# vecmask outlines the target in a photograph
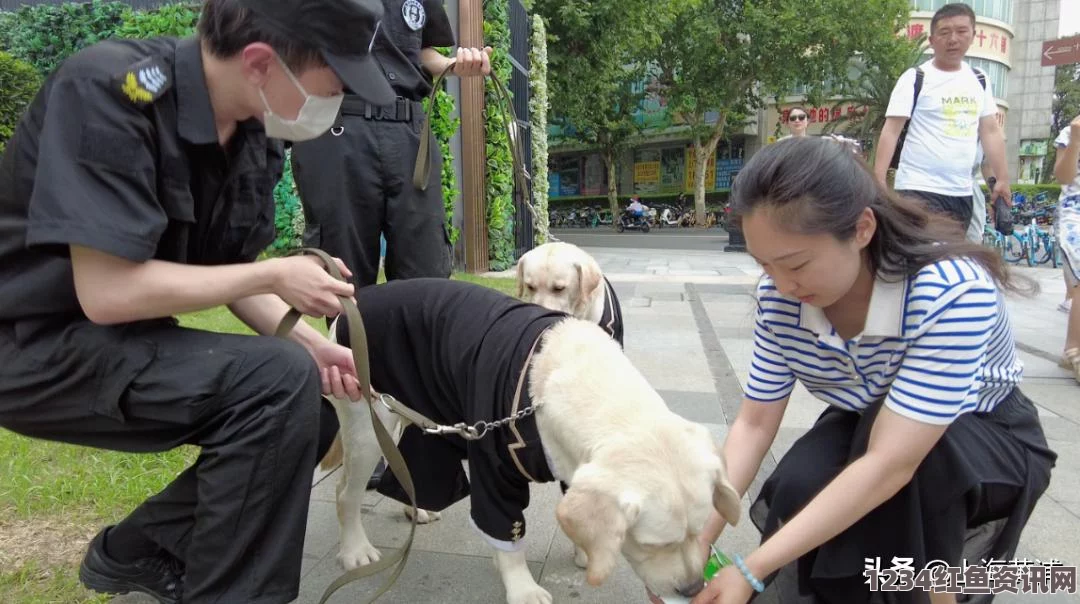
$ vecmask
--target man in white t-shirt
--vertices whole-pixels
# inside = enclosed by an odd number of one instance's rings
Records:
[[[972,218],[973,210],[972,168],[981,141],[991,171],[998,179],[991,198],[1003,197],[1009,204],[1011,200],[1003,135],[996,119],[997,108],[988,77],[962,60],[974,39],[975,16],[970,6],[960,3],[951,3],[937,11],[931,21],[930,45],[934,52],[932,60],[902,74],[893,90],[886,114],[886,121],[878,140],[874,172],[883,185],[901,133],[907,123],[908,129],[902,148],[894,184],[896,192],[920,199],[931,209],[952,216],[966,230]],[[922,85],[916,100],[915,93],[917,70],[922,72]]]

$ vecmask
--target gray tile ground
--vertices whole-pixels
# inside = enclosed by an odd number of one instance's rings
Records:
[[[751,291],[761,272],[747,255],[708,251],[677,251],[600,248],[588,250],[597,258],[625,304],[627,354],[676,412],[708,426],[720,442],[726,433],[725,419],[739,402],[730,392],[741,387],[749,367],[753,314]],[[1080,562],[1080,387],[1054,364],[1062,346],[1066,315],[1055,310],[1065,291],[1060,272],[1047,269],[1020,269],[1040,282],[1043,291],[1033,299],[1011,298],[1008,305],[1026,368],[1025,392],[1039,405],[1050,444],[1060,455],[1048,492],[1036,509],[1021,540],[1020,555],[1035,559],[1055,558],[1071,566]],[[467,523],[468,503],[462,502],[443,513],[443,520],[418,528],[411,558],[396,586],[379,601],[387,603],[501,603],[505,595],[488,549]],[[535,485],[528,515],[530,526],[528,557],[533,573],[557,601],[585,604],[645,602],[641,584],[623,561],[606,584],[595,588],[584,584],[584,574],[573,565],[571,543],[556,527],[553,510],[558,498],[557,485]],[[336,567],[337,529],[333,502],[334,473],[313,487],[300,604],[313,603],[340,570]],[[400,505],[369,493],[366,525],[377,547],[398,545],[408,529]],[[813,422],[824,406],[798,386],[771,451],[771,459],[778,459]],[[744,513],[741,523],[726,530],[719,544],[728,552],[749,552],[759,537]],[[1005,604],[1051,604],[1080,601],[1080,597],[1016,595],[996,599]],[[340,590],[329,602],[342,604],[355,601],[377,584],[377,580],[367,580]]]

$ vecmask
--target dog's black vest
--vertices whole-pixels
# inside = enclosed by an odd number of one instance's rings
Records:
[[[617,297],[614,289],[606,277],[603,277],[605,294],[604,305],[604,310],[600,322],[600,326],[614,339],[619,343],[621,347],[624,347],[624,334],[623,319],[620,302]]]
[[[362,288],[355,295],[367,333],[372,386],[442,425],[500,420],[529,405],[527,359],[539,352],[539,337],[547,329],[567,316],[472,283],[446,279],[408,279]],[[472,520],[483,533],[498,541],[516,542],[526,533],[523,511],[529,503],[529,482],[554,482],[537,432],[534,414],[488,432],[481,440],[467,441],[456,435],[444,436],[426,435],[416,426],[408,426],[398,444],[414,480],[418,508],[439,511],[470,495]],[[385,471],[377,491],[404,503],[409,500],[390,470]],[[342,320],[337,331],[338,341],[348,346],[347,324]],[[461,464],[466,458],[470,470],[468,479]]]

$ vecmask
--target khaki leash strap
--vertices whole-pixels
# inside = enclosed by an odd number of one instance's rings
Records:
[[[387,429],[378,418],[372,406],[375,402],[371,388],[366,332],[358,309],[354,301],[348,297],[338,296],[348,321],[350,344],[363,399],[368,405],[371,420],[380,449],[391,470],[408,496],[413,509],[409,535],[401,548],[371,564],[347,571],[337,578],[327,587],[319,601],[323,604],[340,588],[354,581],[374,575],[397,564],[387,581],[364,604],[370,604],[391,588],[404,568],[413,542],[417,520],[417,510],[413,480],[405,462]],[[314,255],[320,259],[329,273],[336,279],[345,281],[332,258],[323,251],[313,248],[303,248],[293,253]],[[302,315],[293,307],[283,318],[274,334],[278,337],[286,338]],[[405,415],[410,420],[426,427],[435,424],[420,414]],[[404,406],[397,405],[402,408],[394,411],[403,414]]]
[[[534,228],[538,229],[545,236],[547,241],[559,241],[548,232],[546,220],[542,220],[531,199],[531,191],[529,184],[531,177],[526,168],[517,116],[513,106],[510,94],[503,83],[492,71],[488,76],[494,84],[498,105],[507,133],[511,151],[515,186],[526,195],[526,204],[534,218]],[[420,135],[418,152],[414,168],[413,183],[416,188],[426,191],[430,178],[432,155],[430,147],[432,138],[431,133],[431,120],[429,115],[423,121],[423,127]],[[446,75],[452,70],[456,60],[454,60],[435,78],[428,102],[429,111],[434,108],[436,96]]]

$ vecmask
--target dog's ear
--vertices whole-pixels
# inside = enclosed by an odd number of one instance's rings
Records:
[[[576,305],[584,307],[591,298],[594,292],[600,285],[602,278],[602,274],[595,262],[577,261],[573,264],[578,274],[578,280],[579,290],[577,293]]]
[[[516,266],[517,296],[520,300],[523,296],[524,292],[524,264],[526,255],[522,255],[519,259]]]
[[[716,474],[712,499],[714,507],[729,525],[734,526],[738,524],[741,514],[741,499],[733,485],[728,480],[725,461],[719,450],[717,453],[720,459],[720,467]]]
[[[572,485],[557,506],[556,517],[562,529],[572,542],[584,550],[587,555],[586,577],[589,584],[595,586],[603,584],[614,570],[628,529],[635,521],[640,510],[640,501],[634,496],[617,496],[583,479],[582,484]]]

